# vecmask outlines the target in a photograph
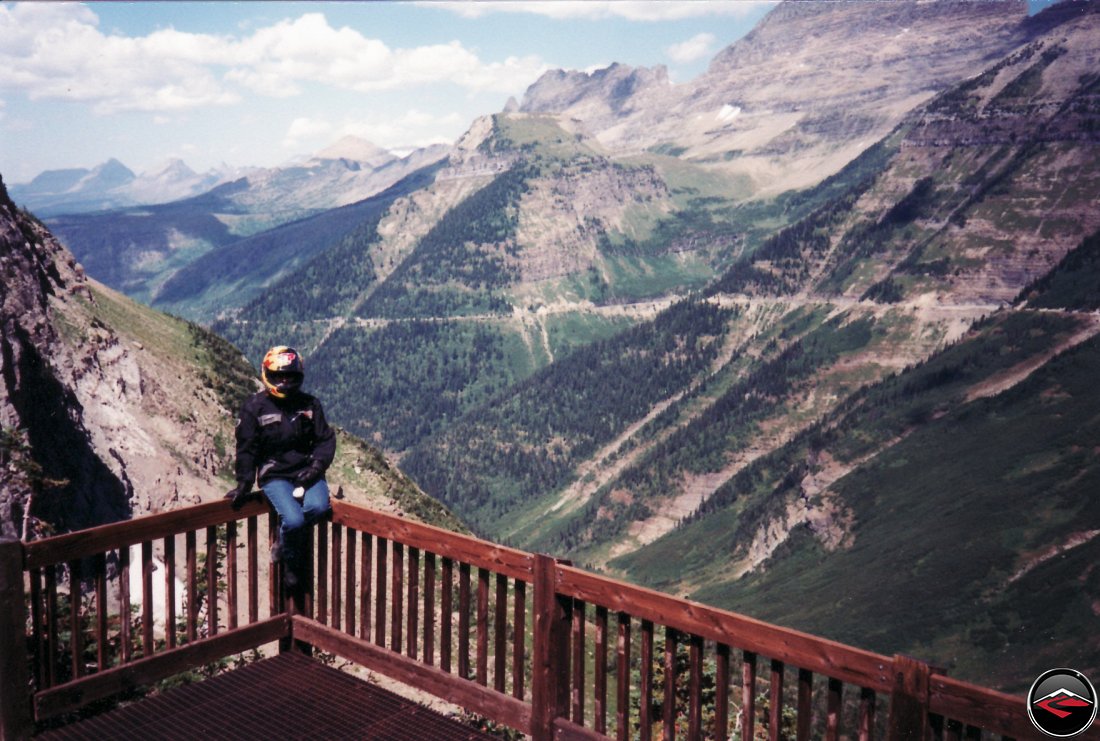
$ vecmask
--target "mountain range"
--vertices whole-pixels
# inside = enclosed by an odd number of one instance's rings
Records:
[[[207,279],[216,281],[223,271],[208,272],[197,264],[205,255],[242,242],[280,237],[274,230],[360,201],[388,189],[411,174],[440,160],[446,153],[447,147],[430,147],[399,158],[360,139],[348,137],[314,155],[278,168],[254,168],[184,199],[82,213],[61,213],[43,219],[92,275],[142,301],[200,320],[214,318],[196,306],[231,297],[229,304],[218,304],[221,310],[252,298],[260,287],[313,254],[306,244],[292,251],[290,265],[280,263],[265,281],[254,275],[251,290],[238,291],[239,286],[193,287],[192,293],[213,292],[215,297],[196,295],[191,306],[177,307],[178,286],[159,304],[161,288],[187,266],[195,266]],[[308,229],[327,244],[344,233],[346,218],[336,217],[334,226]],[[33,210],[34,198],[20,201],[16,190],[12,199]],[[232,262],[228,249],[217,260]],[[130,181],[126,188],[141,182],[141,178]]]
[[[172,158],[138,176],[115,158],[90,169],[80,168],[44,171],[26,184],[13,184],[9,189],[10,196],[20,204],[43,217],[66,213],[84,213],[147,204],[163,203],[201,194],[227,178],[228,172],[213,170],[201,175],[194,172],[180,159]]]
[[[1100,514],[1093,494],[1100,469],[1100,412],[1090,381],[1100,369],[1100,209],[1100,9],[1069,0],[1030,17],[1023,2],[780,3],[752,33],[719,53],[699,80],[673,85],[661,68],[549,72],[503,112],[479,118],[453,148],[416,162],[368,196],[267,229],[227,231],[240,182],[152,210],[160,223],[206,240],[200,248],[134,241],[134,213],[50,220],[89,272],[144,300],[203,322],[255,359],[277,338],[303,350],[315,388],[341,424],[389,452],[405,472],[483,535],[554,554],[640,582],[887,653],[911,653],[949,667],[953,674],[1018,692],[1049,665],[1100,672],[1100,643],[1079,640],[1100,613]],[[155,270],[134,270],[143,248],[156,253]]]
[[[280,211],[280,202],[295,215],[313,210],[331,208],[355,202],[381,189],[378,183],[391,184],[394,169],[401,170],[401,158],[361,138],[348,135],[312,155],[300,156],[275,168],[220,166],[199,175],[180,158],[170,158],[138,175],[114,157],[93,168],[75,168],[44,171],[26,183],[9,185],[8,190],[12,200],[43,218],[169,203],[202,195],[222,184],[246,180],[249,187],[236,190],[236,203],[251,212]],[[416,153],[417,162],[447,148],[438,147]]]

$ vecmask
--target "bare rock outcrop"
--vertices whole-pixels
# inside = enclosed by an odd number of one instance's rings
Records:
[[[4,277],[0,321],[0,422],[4,435],[2,482],[0,486],[0,534],[9,537],[25,535],[37,517],[57,528],[67,529],[121,518],[128,511],[123,483],[95,452],[75,390],[65,381],[88,364],[89,358],[66,357],[59,368],[52,357],[62,340],[51,316],[50,300],[73,300],[68,294],[79,293],[87,300],[86,279],[72,257],[39,223],[17,209],[0,182],[0,272]]]
[[[186,358],[202,354],[185,323],[137,308],[136,304],[88,279],[71,254],[33,216],[17,208],[0,185],[0,271],[4,275],[0,311],[0,426],[3,432],[0,534],[28,538],[51,532],[79,529],[219,496],[226,485],[218,477],[227,470],[233,418],[187,360],[173,361],[174,351]],[[162,346],[152,347],[138,337],[142,330]]]
[[[529,88],[519,109],[575,119],[610,152],[673,151],[682,158],[751,179],[762,193],[809,186],[837,170],[896,126],[910,110],[946,88],[974,74],[1028,39],[1027,9],[1025,1],[988,3],[903,1],[888,3],[781,3],[752,32],[717,55],[704,75],[686,83],[670,84],[664,69],[636,69],[616,65],[591,73],[550,71]]]

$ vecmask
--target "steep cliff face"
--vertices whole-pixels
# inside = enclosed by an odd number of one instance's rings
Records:
[[[3,302],[0,308],[0,425],[4,429],[3,480],[0,492],[0,533],[8,537],[26,534],[38,517],[61,528],[78,527],[123,517],[128,509],[124,481],[95,453],[83,410],[71,381],[86,364],[67,354],[58,366],[51,357],[61,341],[50,310],[53,303],[90,299],[86,280],[73,258],[35,221],[17,210],[0,182],[0,269],[3,275]],[[84,359],[94,364],[94,356]]]
[[[575,71],[555,70],[546,73],[527,90],[520,111],[531,113],[553,113],[568,110],[577,118],[591,119],[601,115],[622,115],[630,112],[642,92],[665,89],[671,85],[665,67],[635,68],[615,63],[608,67],[589,73]]]

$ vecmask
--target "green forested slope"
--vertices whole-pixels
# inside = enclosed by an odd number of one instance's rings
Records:
[[[1100,500],[1095,495],[1100,478],[1100,398],[1091,390],[1100,367],[1100,341],[1094,338],[1063,353],[1014,386],[994,396],[971,398],[973,390],[1059,345],[1092,319],[1070,316],[1030,313],[998,315],[937,357],[850,398],[840,410],[796,440],[750,466],[716,494],[682,528],[635,553],[611,562],[634,578],[659,587],[688,588],[695,598],[871,649],[908,652],[944,663],[956,674],[1015,688],[1058,657],[1100,666],[1100,650],[1078,640],[1100,593],[1100,574],[1081,566],[1100,529]],[[769,552],[753,554],[754,534],[763,522],[783,520],[788,507],[801,504],[850,523],[845,539],[824,543],[827,519],[802,523]],[[830,469],[845,473],[823,491],[807,493],[807,479]],[[767,558],[762,568],[742,576],[747,560]],[[1059,573],[1078,586],[1070,589],[1045,580]],[[1053,549],[1068,546],[1065,557]]]
[[[515,234],[518,200],[526,188],[526,181],[534,172],[518,166],[506,172],[446,213],[419,242],[413,252],[358,310],[356,315],[366,317],[437,317],[463,313],[506,312],[511,310],[499,291],[516,278],[506,259],[516,254]]]
[[[439,437],[409,453],[401,464],[421,485],[443,497],[482,531],[492,534],[508,519],[501,516],[533,497],[558,488],[567,481],[578,462],[615,436],[659,401],[683,389],[716,359],[719,340],[730,312],[707,303],[686,301],[661,314],[657,319],[575,351],[469,413]]]

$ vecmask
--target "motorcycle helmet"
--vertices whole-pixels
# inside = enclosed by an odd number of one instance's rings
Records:
[[[296,392],[301,388],[304,378],[304,367],[300,354],[293,348],[286,346],[274,346],[265,355],[261,365],[261,380],[268,393],[276,398],[282,399]]]

